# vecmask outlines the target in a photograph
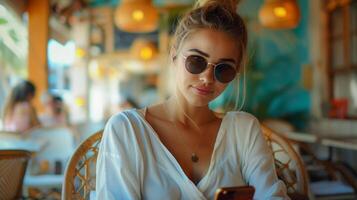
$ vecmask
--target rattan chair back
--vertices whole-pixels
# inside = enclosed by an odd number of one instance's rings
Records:
[[[16,199],[20,199],[22,196],[22,189],[23,181],[28,162],[31,157],[31,152],[23,150],[0,150],[0,200]]]
[[[74,199],[79,200],[85,200],[90,198],[90,192],[95,191],[96,173],[96,162],[102,135],[102,131],[99,131],[91,136],[81,143],[72,156],[66,168],[65,177],[62,190],[62,200],[70,200]]]
[[[267,141],[269,146],[271,147],[275,162],[276,171],[278,176],[286,185],[289,194],[300,194],[305,196],[309,196],[308,185],[309,185],[307,172],[304,165],[303,161],[301,157],[294,149],[287,139],[286,139],[265,126],[262,126],[262,130],[265,137]]]

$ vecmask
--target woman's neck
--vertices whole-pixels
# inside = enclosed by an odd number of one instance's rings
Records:
[[[206,106],[199,107],[195,106],[193,106],[182,100],[180,102],[180,99],[174,96],[169,99],[165,104],[169,115],[170,121],[173,121],[181,124],[187,126],[187,125],[192,126],[202,125],[210,122],[216,119],[216,117],[213,112],[209,109],[208,105]]]

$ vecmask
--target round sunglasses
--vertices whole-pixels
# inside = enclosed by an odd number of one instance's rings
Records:
[[[183,56],[185,60],[185,67],[187,71],[193,74],[199,74],[205,71],[210,64],[214,67],[214,76],[216,80],[222,83],[228,83],[234,79],[237,73],[235,68],[232,64],[224,63],[220,63],[216,64],[208,62],[205,57],[198,55],[191,55],[187,56]]]

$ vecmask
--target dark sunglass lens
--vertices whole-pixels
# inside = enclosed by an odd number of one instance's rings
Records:
[[[192,55],[186,58],[185,66],[187,71],[193,74],[198,74],[203,72],[206,68],[207,64],[206,59],[200,56]]]
[[[227,83],[231,81],[235,78],[236,74],[236,71],[234,67],[228,64],[220,64],[216,66],[215,71],[215,76],[216,80],[217,80],[223,83]]]

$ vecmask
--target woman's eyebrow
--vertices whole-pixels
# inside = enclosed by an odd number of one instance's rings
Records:
[[[208,58],[210,57],[209,54],[206,53],[198,49],[197,49],[193,48],[195,49],[191,49],[188,51],[195,52],[204,56]],[[235,64],[236,62],[234,59],[230,58],[224,58],[220,59],[220,62],[231,62]]]
[[[204,56],[209,58],[210,57],[209,54],[206,53],[198,49],[190,49],[189,51],[198,53]]]

